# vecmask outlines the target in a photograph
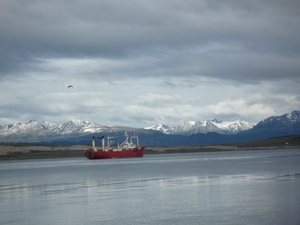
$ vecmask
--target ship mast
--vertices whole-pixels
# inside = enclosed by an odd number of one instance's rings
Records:
[[[104,150],[104,136],[100,137],[94,137],[93,135],[92,140],[92,147],[94,151],[97,151],[95,144],[95,139],[101,139],[102,141],[102,150]]]
[[[137,134],[133,134],[130,138],[131,143],[133,143],[133,140],[131,139],[136,139],[136,146],[138,147],[139,146],[139,142],[138,135]]]

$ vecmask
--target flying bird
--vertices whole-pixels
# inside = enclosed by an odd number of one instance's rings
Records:
[[[73,88],[72,84],[71,86],[70,84],[68,87],[69,90],[69,88]]]

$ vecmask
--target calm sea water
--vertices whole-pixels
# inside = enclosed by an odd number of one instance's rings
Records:
[[[124,225],[159,224],[270,224],[300,224],[300,149],[293,150],[257,151],[225,152],[153,155],[146,155],[142,158],[103,160],[91,161],[85,158],[38,160],[10,161],[0,162],[0,224],[44,225],[49,224],[120,224]]]

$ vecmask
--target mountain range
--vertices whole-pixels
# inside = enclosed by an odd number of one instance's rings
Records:
[[[254,127],[255,125],[254,123],[250,123],[245,121],[246,120],[241,119],[234,121],[222,121],[215,119],[214,120],[196,121],[198,122],[186,120],[177,127],[169,126],[171,125],[160,124],[144,128],[144,129],[148,129],[160,131],[166,134],[175,134],[188,135],[200,133],[204,133],[214,132],[222,134],[234,134],[238,133],[242,131],[248,130]]]
[[[111,132],[116,132],[122,130],[133,130],[136,128],[131,128],[122,126],[106,125],[102,125],[94,123],[88,121],[76,120],[72,120],[68,122],[62,124],[58,124],[44,121],[43,122],[39,122],[35,120],[31,120],[27,123],[20,123],[4,125],[0,125],[0,137],[14,135],[29,135],[40,136],[51,135],[49,136],[58,135],[87,134],[88,133]],[[152,130],[156,130],[162,132],[166,134],[178,134],[187,135],[199,133],[207,133],[211,132],[224,133],[231,134],[250,129],[255,125],[242,120],[239,120],[231,122],[222,122],[215,119],[211,121],[201,121],[195,122],[186,120],[177,127],[173,127],[168,125],[157,125],[145,128],[144,129]]]
[[[39,122],[35,120],[31,120],[27,123],[20,123],[4,125],[0,125],[0,136],[5,136],[23,134],[46,135],[65,135],[76,134],[91,133],[104,132],[102,131],[109,132],[115,131],[117,130],[125,128],[120,126],[106,125],[104,126],[94,123],[88,121],[74,120],[61,124],[52,123],[43,121],[44,122]]]
[[[70,144],[75,143],[90,144],[91,136],[98,135],[119,135],[125,131],[138,133],[143,144],[149,146],[171,146],[228,143],[258,140],[277,136],[297,134],[300,133],[300,111],[294,111],[280,116],[272,116],[261,121],[257,124],[249,123],[241,119],[234,121],[220,121],[216,119],[212,120],[198,121],[190,121],[186,120],[176,127],[160,124],[144,128],[135,128],[122,126],[108,125],[102,125],[86,121],[78,120],[74,120],[61,124],[31,120],[27,123],[19,123],[4,125],[0,125],[0,141],[9,142],[40,142],[58,144]]]

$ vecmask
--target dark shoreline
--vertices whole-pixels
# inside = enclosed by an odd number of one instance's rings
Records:
[[[288,149],[300,149],[300,146],[281,146],[259,147],[246,147],[226,146],[222,146],[212,146],[202,147],[204,146],[181,147],[149,148],[145,149],[144,155],[151,154],[161,154],[184,153],[188,153],[209,152],[219,152],[236,151],[259,150],[265,150]],[[0,161],[13,160],[39,159],[67,158],[84,157],[83,151],[77,150],[64,150],[44,151],[40,151],[33,150],[24,152],[20,151],[10,152],[4,155],[0,155]]]
[[[83,150],[82,152],[76,151],[67,151],[60,150],[56,151],[39,151],[19,152],[11,152],[5,155],[0,155],[0,161],[13,160],[17,160],[36,159],[45,159],[64,158],[83,157],[84,157]]]
[[[292,135],[286,136],[276,137],[264,140],[243,143],[229,144],[208,145],[190,146],[185,146],[163,147],[146,147],[144,154],[158,154],[181,153],[206,152],[217,152],[234,151],[257,150],[265,150],[288,149],[300,149],[300,135]],[[40,145],[32,143],[10,143],[0,142],[0,161],[7,160],[37,159],[60,158],[85,157],[83,152],[85,147],[88,147],[84,145],[58,146],[44,145]]]

